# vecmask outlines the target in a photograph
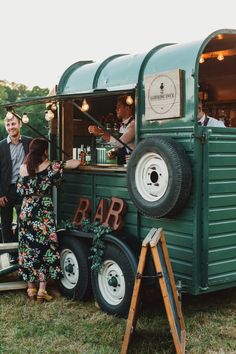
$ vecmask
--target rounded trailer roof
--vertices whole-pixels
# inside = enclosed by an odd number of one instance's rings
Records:
[[[128,90],[143,85],[143,76],[171,70],[178,68],[185,71],[185,78],[191,78],[193,74],[198,68],[199,58],[205,47],[210,43],[212,39],[216,39],[218,34],[236,34],[236,30],[223,29],[214,32],[205,39],[184,44],[179,44],[167,43],[159,45],[145,53],[133,55],[129,54],[120,54],[114,55],[101,62],[85,61],[80,61],[73,64],[64,72],[59,82],[57,92],[58,95],[64,95],[88,93],[92,93],[101,90],[113,91]]]

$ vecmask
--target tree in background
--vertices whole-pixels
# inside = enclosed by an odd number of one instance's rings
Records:
[[[0,80],[0,104],[11,103],[27,98],[44,96],[48,95],[49,91],[47,88],[41,88],[38,86],[34,86],[31,91],[25,85],[21,84],[13,83],[15,82],[10,83],[7,81]],[[24,112],[26,112],[30,120],[29,123],[33,128],[37,130],[42,134],[47,136],[48,132],[48,122],[44,118],[45,110],[46,108],[44,104],[40,105],[33,105],[24,107],[20,107],[15,109],[17,114],[18,113],[21,117]],[[0,140],[7,136],[4,125],[4,118],[6,114],[5,108],[0,107]],[[30,128],[27,124],[23,124],[22,130],[22,134],[30,136],[35,137],[39,135]]]

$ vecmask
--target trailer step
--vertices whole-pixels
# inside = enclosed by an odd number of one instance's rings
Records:
[[[0,283],[0,292],[3,291],[16,290],[23,289],[27,288],[27,283],[23,281],[12,281],[8,282]]]
[[[18,242],[13,242],[11,243],[1,243],[0,246],[0,254],[3,253],[7,252],[16,251],[18,250]]]

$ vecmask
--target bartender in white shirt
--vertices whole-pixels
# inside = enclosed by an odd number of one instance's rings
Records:
[[[120,132],[120,137],[119,139],[127,145],[133,150],[135,147],[135,120],[133,114],[133,103],[130,105],[126,95],[122,95],[124,96],[119,96],[117,100],[116,111],[118,119],[121,120],[121,124],[119,132]],[[131,153],[131,151],[125,147],[118,141],[114,138],[107,132],[105,132],[100,128],[94,125],[90,125],[88,128],[89,133],[98,136],[102,136],[103,140],[110,143],[112,147],[116,149],[118,158],[118,164],[126,164],[125,156]]]
[[[206,115],[203,110],[202,103],[201,99],[200,101],[199,99],[198,108],[198,125],[200,126],[217,127],[225,127],[224,123],[221,121]]]

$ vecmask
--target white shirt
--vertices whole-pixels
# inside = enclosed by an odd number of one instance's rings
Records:
[[[25,154],[23,146],[21,137],[20,136],[19,141],[17,144],[13,144],[9,135],[8,134],[7,141],[7,142],[10,146],[10,152],[12,164],[12,171],[11,184],[16,183],[19,173],[20,167],[24,160]]]
[[[209,120],[207,124],[208,127],[225,127],[224,123],[221,121],[211,117],[207,116],[208,119],[209,117]],[[204,121],[206,117],[206,114],[204,114],[202,118],[199,121],[198,119],[198,124],[204,126]],[[202,124],[199,124],[200,123]]]
[[[120,138],[120,140],[130,147],[133,150],[135,147],[135,143],[134,145],[135,139],[135,119],[131,120],[131,121],[126,127],[126,125],[129,121],[131,117],[130,117],[125,120],[125,121],[121,122],[125,125],[121,125],[119,132],[123,135]],[[113,147],[122,148],[123,146],[121,143],[111,136],[109,141]]]

